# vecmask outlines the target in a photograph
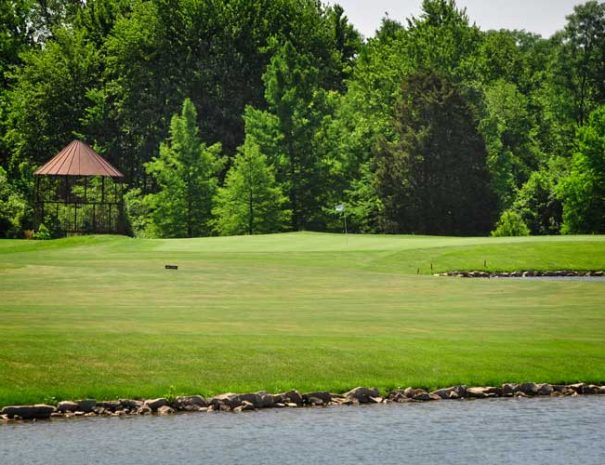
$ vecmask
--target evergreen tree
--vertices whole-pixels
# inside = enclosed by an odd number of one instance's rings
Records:
[[[201,141],[197,124],[197,113],[191,100],[185,98],[181,114],[172,116],[170,128],[170,138],[160,146],[160,155],[146,164],[146,169],[158,185],[158,192],[147,196],[145,200],[151,210],[151,235],[162,237],[194,237],[210,235],[212,203],[218,184],[217,174],[221,166],[219,159],[221,148],[220,144],[215,144],[209,147]]]
[[[490,190],[486,159],[485,143],[476,129],[476,121],[470,108],[456,87],[445,79],[431,72],[421,72],[413,75],[405,81],[402,95],[406,96],[398,106],[395,121],[395,130],[398,136],[398,142],[384,144],[377,156],[377,170],[378,190],[384,206],[385,229],[391,233],[445,234],[468,235],[487,233],[493,224],[494,212],[493,195]]]
[[[287,228],[290,218],[291,212],[285,208],[287,201],[276,181],[272,170],[268,164],[267,157],[260,152],[257,144],[246,140],[227,175],[224,187],[219,188],[216,198],[216,205],[213,211],[215,218],[214,227],[217,233],[224,235],[257,234],[280,232]]]

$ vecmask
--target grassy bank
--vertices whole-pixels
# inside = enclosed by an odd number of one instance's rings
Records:
[[[155,397],[171,392],[208,394],[231,391],[310,389],[344,390],[361,384],[385,388],[408,385],[433,387],[459,383],[482,385],[510,381],[573,382],[605,381],[605,286],[604,282],[553,281],[471,280],[432,277],[431,271],[487,269],[493,271],[574,269],[579,270],[605,269],[605,236],[495,239],[491,238],[441,238],[398,236],[352,236],[300,233],[269,236],[180,240],[138,240],[116,237],[87,237],[45,242],[0,240],[0,405],[69,398]],[[178,272],[163,270],[166,263],[179,264]]]

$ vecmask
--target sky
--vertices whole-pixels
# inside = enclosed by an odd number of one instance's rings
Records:
[[[457,4],[460,8],[466,7],[469,18],[483,30],[496,29],[525,29],[526,31],[540,34],[544,37],[549,37],[555,32],[563,28],[566,21],[566,16],[573,12],[573,7],[578,4],[585,3],[585,0],[457,0]],[[326,3],[337,3],[341,5],[350,21],[365,37],[371,37],[379,26],[383,17],[387,11],[390,18],[402,22],[411,15],[418,16],[422,0],[331,0]]]

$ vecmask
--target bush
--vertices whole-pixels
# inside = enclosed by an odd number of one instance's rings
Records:
[[[39,227],[37,231],[33,234],[33,239],[40,240],[48,240],[52,239],[52,235],[48,228],[42,223]]]
[[[529,229],[523,220],[523,219],[519,213],[513,210],[506,210],[502,215],[497,224],[496,229],[490,233],[494,237],[521,236],[528,236],[530,233]]]
[[[147,231],[150,220],[150,209],[140,189],[136,188],[126,193],[124,197],[125,215],[128,229],[131,234],[137,237],[147,237]]]
[[[28,207],[26,202],[22,195],[8,182],[6,173],[0,166],[0,237],[21,237],[22,224],[25,219]]]

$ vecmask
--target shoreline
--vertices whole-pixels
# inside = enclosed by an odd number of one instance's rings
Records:
[[[140,399],[126,399],[103,401],[92,399],[59,402],[56,406],[44,404],[5,406],[0,411],[0,424],[10,424],[14,422],[63,419],[86,417],[111,417],[157,415],[161,416],[172,415],[182,412],[196,413],[227,412],[236,413],[266,409],[323,407],[345,405],[432,402],[446,400],[471,400],[497,398],[542,397],[573,397],[581,395],[596,395],[605,394],[605,385],[600,385],[581,383],[570,384],[526,383],[505,383],[498,387],[491,386],[471,387],[460,385],[435,390],[430,392],[420,388],[394,389],[382,396],[376,388],[358,387],[343,394],[336,394],[323,391],[304,393],[294,390],[276,394],[271,394],[263,391],[243,394],[225,393],[207,399],[200,395],[180,396],[172,398]]]
[[[450,277],[473,278],[533,278],[537,277],[554,278],[601,278],[605,277],[605,271],[599,270],[585,271],[563,270],[541,271],[529,270],[524,271],[502,272],[478,271],[453,271],[434,274],[437,277]]]

